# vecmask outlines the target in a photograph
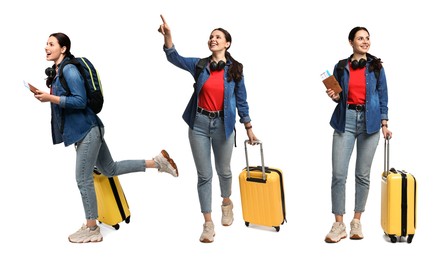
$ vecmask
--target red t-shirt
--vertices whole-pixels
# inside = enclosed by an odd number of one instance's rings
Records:
[[[365,67],[361,69],[352,69],[350,65],[350,74],[348,86],[348,104],[365,104],[366,94],[366,79],[365,72],[366,68]]]
[[[220,70],[218,71],[211,71],[211,74],[207,81],[204,84],[199,95],[198,106],[206,110],[211,111],[219,111],[223,110],[224,92],[224,70]]]

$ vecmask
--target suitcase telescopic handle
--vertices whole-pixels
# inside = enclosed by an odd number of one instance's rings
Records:
[[[261,167],[262,169],[262,176],[263,180],[266,180],[265,166],[264,162],[264,158],[262,142],[259,140],[257,140],[252,143],[260,146],[261,164],[262,163]],[[250,176],[249,162],[248,155],[247,144],[250,143],[250,140],[245,140],[244,144],[245,150],[246,164],[247,178],[251,177]]]
[[[384,174],[387,176],[389,173],[389,154],[390,150],[389,145],[389,141],[390,137],[388,135],[385,139],[384,146]]]

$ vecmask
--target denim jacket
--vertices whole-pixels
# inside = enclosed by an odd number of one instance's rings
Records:
[[[247,101],[247,97],[246,88],[244,82],[244,77],[238,82],[233,81],[227,82],[227,76],[229,65],[232,63],[228,60],[224,70],[224,117],[224,122],[226,137],[227,138],[231,135],[235,127],[236,119],[236,109],[238,109],[239,123],[245,123],[251,121],[249,114],[249,107]],[[196,86],[182,117],[192,130],[193,129],[197,111],[199,94],[204,84],[210,76],[210,71],[209,66],[206,66],[203,71],[199,76]],[[201,58],[187,58],[179,55],[173,44],[172,48],[163,47],[168,61],[174,65],[189,72],[194,77],[196,65]]]
[[[366,130],[369,135],[380,130],[381,126],[381,120],[388,120],[388,96],[387,83],[384,68],[382,68],[377,81],[374,71],[370,71],[366,69],[366,101],[365,108]],[[330,125],[338,132],[345,132],[346,113],[348,96],[348,84],[350,75],[349,70],[349,64],[347,63],[342,76],[339,80],[338,78],[337,71],[337,64],[335,65],[333,74],[337,79],[342,88],[342,92],[340,94],[340,99],[337,106],[335,108],[330,121]],[[368,68],[373,59],[368,58],[366,67]]]
[[[52,94],[60,97],[60,104],[51,103],[51,124],[53,144],[58,144],[64,142],[65,147],[80,141],[81,141],[94,126],[104,127],[98,116],[89,108],[87,106],[87,98],[83,78],[74,64],[67,64],[63,69],[64,76],[72,95],[67,96],[59,77],[61,71],[59,71],[52,83],[51,92]],[[65,58],[62,62],[64,62],[69,58]]]

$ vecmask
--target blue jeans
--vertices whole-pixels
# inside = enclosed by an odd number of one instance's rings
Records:
[[[345,189],[350,159],[356,142],[357,148],[355,172],[355,212],[364,212],[369,191],[370,181],[370,174],[371,166],[379,140],[380,131],[373,134],[367,135],[365,125],[366,125],[364,112],[359,112],[347,109],[346,114],[345,133],[334,131],[333,137],[332,156],[332,165],[333,169],[332,174],[331,194],[332,200],[332,213],[336,215],[344,215],[345,211],[346,189]]]
[[[96,126],[90,130],[83,140],[75,144],[76,150],[76,179],[79,190],[81,194],[86,219],[98,219],[98,212],[96,196],[93,181],[93,170],[96,165],[100,172],[109,177],[115,176],[132,172],[144,172],[146,169],[145,164],[145,160],[127,160],[116,162],[113,159],[106,143],[101,134],[105,132],[103,127],[100,134],[99,127]]]
[[[230,197],[232,190],[232,174],[230,165],[234,142],[234,131],[227,140],[226,138],[223,118],[210,118],[205,115],[197,113],[193,129],[189,128],[189,139],[192,152],[197,171],[198,179],[197,187],[201,210],[202,213],[209,213],[213,210],[211,209],[212,199],[212,181],[213,173],[211,157],[211,150],[213,150],[216,171],[219,178],[220,189],[222,198],[226,198]]]

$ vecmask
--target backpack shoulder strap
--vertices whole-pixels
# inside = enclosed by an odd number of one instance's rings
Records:
[[[70,59],[70,60],[63,62],[62,63],[58,69],[59,71],[59,76],[61,84],[65,91],[67,96],[71,94],[71,93],[70,89],[69,89],[65,78],[63,74],[63,70],[66,64],[72,64],[74,59]]]
[[[340,80],[343,74],[343,72],[348,61],[348,59],[343,59],[339,61],[337,65],[337,72],[338,80]]]
[[[374,69],[375,76],[378,81],[379,78],[380,70],[376,69]]]
[[[209,58],[207,57],[208,58],[204,58],[200,59],[196,65],[195,74],[194,79],[195,77],[195,81],[197,81],[199,76],[203,70],[206,65],[207,65]]]
[[[59,68],[60,74],[59,72],[59,77],[62,85],[67,94],[68,95],[72,94],[71,93],[70,89],[69,89],[65,78],[63,74],[63,70],[66,64],[71,64],[75,65],[80,72],[82,77],[84,77],[85,76],[82,69],[80,69],[81,64],[80,63],[78,59],[79,58],[72,58],[62,63]]]

